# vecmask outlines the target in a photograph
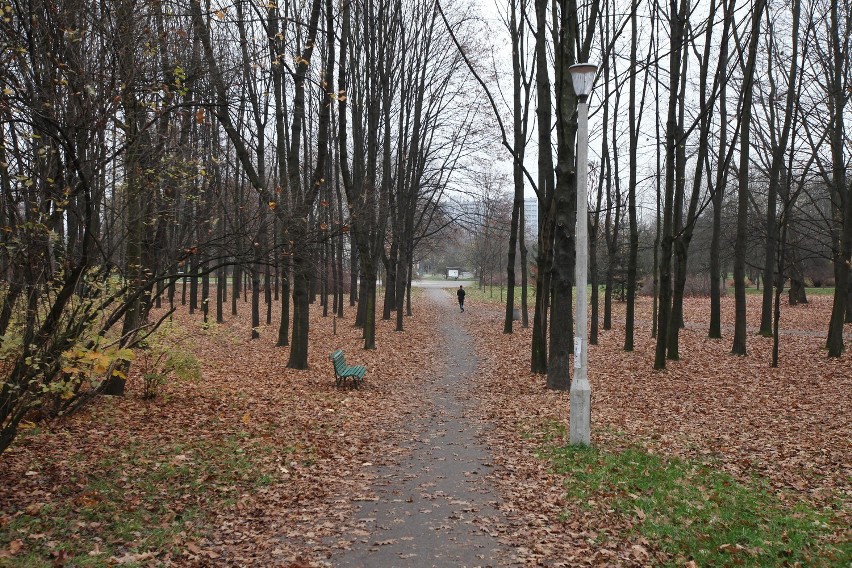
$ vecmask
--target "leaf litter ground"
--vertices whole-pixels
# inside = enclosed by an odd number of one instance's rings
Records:
[[[138,377],[131,377],[128,397],[101,399],[80,415],[26,431],[0,461],[0,564],[21,565],[326,565],[359,538],[370,538],[352,520],[359,503],[374,499],[377,467],[393,467],[406,457],[404,425],[423,412],[419,390],[424,372],[439,368],[442,356],[435,346],[438,313],[416,294],[413,318],[406,318],[406,332],[393,332],[393,322],[378,321],[378,350],[364,352],[351,308],[337,323],[313,307],[309,372],[286,369],[288,349],[275,347],[276,325],[262,327],[260,340],[249,341],[248,307],[222,325],[202,326],[199,315],[175,314],[176,328],[202,364],[202,380],[167,384],[157,400],[141,401]],[[796,332],[782,335],[781,368],[769,368],[770,340],[750,335],[748,358],[730,356],[730,338],[708,341],[701,323],[707,300],[688,299],[685,314],[690,326],[682,332],[681,359],[662,372],[651,371],[653,347],[649,326],[640,323],[635,353],[620,351],[624,328],[602,332],[600,344],[590,350],[590,376],[594,391],[593,444],[613,452],[637,446],[652,454],[702,461],[745,481],[759,475],[782,499],[805,502],[832,512],[838,528],[851,526],[852,476],[849,412],[852,375],[849,355],[830,362],[821,349],[831,298],[814,298],[810,305],[785,309]],[[566,497],[565,480],[540,453],[567,422],[568,396],[544,389],[544,377],[529,374],[529,329],[503,335],[500,307],[470,299],[460,322],[475,339],[479,368],[474,377],[479,416],[492,424],[485,435],[496,465],[492,478],[499,488],[500,509],[510,526],[491,527],[529,565],[644,565],[681,562],[634,530],[638,519],[614,512],[606,500],[591,504]],[[366,364],[369,373],[361,390],[335,389],[328,353],[342,347],[350,364]],[[650,302],[640,299],[638,321],[650,322]],[[827,538],[849,542],[849,529],[837,529]]]
[[[651,454],[693,460],[749,484],[763,480],[781,501],[805,503],[823,512],[833,522],[824,539],[845,548],[848,562],[852,505],[852,430],[849,425],[852,396],[852,361],[848,352],[838,360],[829,360],[823,351],[824,327],[830,313],[831,297],[815,297],[810,304],[783,310],[780,368],[770,368],[771,339],[749,335],[747,358],[730,355],[731,333],[720,340],[707,340],[707,299],[689,298],[684,309],[688,328],[681,331],[681,361],[669,361],[665,371],[652,371],[654,346],[650,333],[650,300],[641,297],[637,309],[636,351],[623,352],[624,325],[601,332],[599,344],[589,348],[589,373],[593,391],[593,445],[614,454],[638,447]],[[575,482],[556,474],[538,455],[568,423],[569,395],[545,390],[543,377],[528,372],[531,331],[516,324],[514,335],[501,334],[502,309],[483,302],[469,308],[468,331],[478,337],[483,367],[478,376],[482,413],[496,424],[491,441],[496,457],[501,494],[510,495],[528,521],[533,558],[544,565],[608,565],[687,564],[690,558],[671,558],[634,529],[643,515],[641,510],[632,515],[614,514],[612,495],[601,494],[601,503],[566,502],[564,486]],[[759,297],[749,297],[749,322],[758,320]],[[724,299],[724,314],[733,314],[733,300]],[[757,565],[754,560],[731,558],[729,562]],[[615,304],[615,322],[623,313],[623,304]],[[785,558],[777,558],[777,565],[787,565]],[[536,509],[523,505],[535,502]]]

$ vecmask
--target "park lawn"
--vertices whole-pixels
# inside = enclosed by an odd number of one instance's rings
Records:
[[[579,447],[561,443],[544,446],[538,457],[549,462],[555,473],[564,479],[566,498],[585,507],[604,506],[611,514],[620,516],[632,526],[631,535],[657,548],[667,556],[665,564],[678,567],[694,561],[698,566],[756,565],[849,566],[852,561],[852,541],[837,542],[832,536],[844,530],[843,519],[833,514],[832,509],[823,510],[795,499],[781,500],[759,476],[746,481],[738,480],[715,464],[652,454],[640,447],[611,451],[605,448]],[[555,424],[553,430],[556,439],[563,441],[568,438],[563,424]]]
[[[276,347],[277,322],[260,327],[261,339],[252,342],[248,304],[240,304],[240,313],[223,324],[202,324],[200,311],[193,316],[179,308],[167,331],[201,363],[200,378],[191,380],[167,379],[154,400],[142,399],[142,378],[131,368],[126,397],[99,399],[79,413],[50,424],[30,424],[0,460],[0,566],[229,565],[321,565],[344,530],[352,512],[354,495],[367,493],[373,474],[362,463],[381,463],[395,452],[402,419],[417,399],[408,395],[430,355],[429,347],[435,321],[416,290],[413,300],[420,317],[405,319],[406,333],[394,332],[395,321],[377,321],[377,350],[363,351],[360,330],[352,325],[354,310],[347,305],[344,318],[322,317],[319,304],[312,308],[308,371],[287,369],[289,349]],[[359,390],[336,388],[329,354],[341,347],[350,363],[367,365],[367,377]],[[412,352],[409,342],[423,347]]]
[[[833,296],[834,292],[834,287],[805,287],[806,296]],[[746,289],[746,295],[763,295],[763,287],[759,288],[752,286],[748,286]],[[728,295],[733,295],[733,287],[728,288]],[[789,291],[786,287],[782,292],[782,296],[788,294]]]
[[[465,288],[467,294],[466,298],[473,299],[484,302],[505,304],[507,292],[506,286],[492,286],[486,285],[480,288],[478,285]],[[821,287],[819,288],[806,288],[806,296],[834,296],[834,287]],[[532,310],[535,304],[536,292],[534,283],[530,283],[527,290],[528,298],[528,305]],[[746,288],[746,294],[762,296],[764,289],[751,286]],[[515,307],[521,306],[521,289],[519,285],[514,289]],[[603,304],[605,288],[602,284],[599,288],[600,303]],[[727,290],[726,296],[733,297],[733,287]],[[591,296],[591,285],[588,289],[589,298]],[[782,297],[786,297],[787,290],[782,293]]]
[[[4,521],[1,541],[10,556],[10,565],[27,566],[55,565],[98,566],[114,564],[142,564],[156,559],[161,562],[180,561],[185,551],[202,553],[199,543],[213,529],[213,510],[233,507],[240,493],[256,491],[281,480],[273,471],[263,467],[262,461],[273,454],[274,449],[254,441],[246,441],[244,436],[221,439],[193,438],[164,445],[130,440],[114,455],[101,455],[94,459],[82,453],[70,455],[63,465],[70,474],[65,484],[52,498],[31,503]],[[44,476],[52,467],[46,460],[31,462],[30,475]],[[214,560],[219,555],[210,549],[204,556]]]
[[[516,327],[513,334],[503,334],[501,308],[482,300],[473,303],[465,319],[469,332],[478,338],[482,371],[477,392],[484,412],[496,426],[486,434],[497,465],[496,479],[504,495],[514,495],[511,504],[525,520],[534,561],[544,564],[551,558],[560,558],[566,565],[767,566],[849,566],[852,561],[852,481],[847,472],[852,459],[848,413],[852,360],[848,351],[839,359],[829,360],[822,349],[832,298],[815,295],[810,304],[791,307],[783,303],[780,367],[770,368],[771,340],[750,333],[746,358],[730,355],[733,297],[723,298],[723,340],[706,340],[708,298],[687,298],[685,305],[686,329],[680,331],[680,361],[669,361],[665,371],[653,371],[654,341],[650,334],[651,299],[638,298],[635,352],[623,352],[623,303],[614,304],[613,330],[601,330],[600,341],[589,351],[589,378],[592,389],[592,449],[577,449],[567,446],[569,394],[545,389],[545,377],[529,372],[530,329]],[[754,327],[759,320],[760,296],[748,296],[748,322]]]
[[[507,291],[505,286],[485,286],[481,288],[478,285],[465,287],[466,295],[466,300],[472,300],[492,304],[505,305],[506,295]],[[534,308],[536,295],[534,284],[527,287],[528,303],[530,309]],[[521,289],[518,285],[515,289],[515,306],[520,308],[521,300]]]
[[[695,327],[682,330],[681,359],[663,372],[650,373],[653,343],[649,335],[650,299],[639,298],[636,353],[621,351],[620,313],[590,353],[590,378],[593,389],[593,449],[577,450],[564,446],[568,395],[545,389],[543,377],[528,373],[530,329],[503,335],[501,306],[472,295],[468,312],[456,315],[476,341],[480,372],[473,378],[482,413],[494,427],[484,430],[493,454],[494,477],[508,526],[489,526],[528,564],[689,565],[848,566],[852,523],[848,394],[852,390],[849,354],[838,361],[826,360],[820,349],[831,297],[815,298],[811,305],[782,309],[782,322],[798,325],[799,335],[782,336],[781,369],[768,368],[768,339],[750,336],[748,358],[730,357],[728,342],[703,339],[707,299],[687,299],[685,316]],[[205,324],[180,309],[170,330],[201,364],[200,379],[166,381],[155,400],[142,400],[140,377],[131,375],[126,397],[100,399],[81,413],[52,424],[32,425],[0,459],[0,566],[294,565],[323,566],[331,553],[358,536],[351,521],[355,502],[370,498],[375,472],[363,464],[388,464],[397,452],[406,416],[421,411],[416,389],[439,355],[429,351],[439,325],[447,324],[414,293],[414,318],[405,318],[406,333],[394,332],[395,321],[378,321],[378,350],[365,351],[348,304],[345,318],[322,317],[319,305],[312,307],[310,370],[287,369],[288,349],[275,347],[277,322],[260,326],[261,339],[251,342],[247,305],[225,324]],[[358,390],[335,389],[329,353],[344,348],[348,362],[368,366],[365,384]],[[723,324],[732,323],[733,299],[723,299]],[[749,296],[749,322],[759,314],[758,297]]]

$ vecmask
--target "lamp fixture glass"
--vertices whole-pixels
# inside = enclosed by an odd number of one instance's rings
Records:
[[[597,72],[597,66],[587,62],[585,63],[580,63],[570,66],[568,70],[570,71],[575,93],[581,100],[585,100],[591,92],[593,83]]]

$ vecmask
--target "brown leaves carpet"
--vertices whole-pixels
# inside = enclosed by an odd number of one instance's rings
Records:
[[[394,322],[378,321],[378,350],[364,351],[348,304],[344,319],[322,318],[318,306],[312,309],[310,371],[286,369],[288,349],[275,347],[276,325],[261,328],[261,339],[249,341],[248,305],[224,324],[202,329],[199,315],[175,314],[180,328],[188,331],[185,343],[204,365],[201,381],[168,383],[159,398],[146,402],[139,397],[138,377],[132,377],[127,397],[101,399],[85,411],[22,438],[0,458],[0,530],[19,514],[35,514],[47,504],[87,504],[90,479],[101,474],[106,463],[120,470],[127,507],[138,505],[141,491],[160,491],[167,508],[177,514],[191,505],[203,512],[193,532],[161,549],[144,550],[144,542],[121,543],[143,565],[323,566],[361,535],[350,533],[356,504],[370,497],[376,466],[392,466],[400,460],[405,423],[422,410],[417,388],[424,372],[440,367],[434,339],[438,315],[424,296],[415,295],[415,317],[405,319],[406,332],[394,332]],[[637,444],[657,453],[712,460],[738,477],[763,476],[779,491],[818,504],[842,501],[837,513],[852,522],[852,452],[850,431],[851,355],[828,361],[822,348],[831,299],[818,297],[806,306],[785,309],[781,325],[797,332],[782,335],[781,367],[769,368],[771,340],[750,335],[748,357],[730,356],[730,332],[720,341],[706,340],[707,299],[688,299],[685,318],[692,324],[682,331],[681,359],[660,373],[652,371],[653,344],[650,335],[650,300],[640,299],[635,353],[622,352],[623,324],[601,333],[600,344],[590,349],[590,379],[593,390],[593,444],[613,449]],[[494,425],[485,436],[493,457],[501,510],[512,528],[501,536],[528,565],[647,565],[665,561],[660,552],[629,533],[627,522],[565,502],[560,483],[534,455],[544,425],[554,421],[567,424],[568,394],[545,390],[543,377],[528,373],[530,332],[516,324],[516,333],[504,336],[499,306],[469,300],[459,322],[475,340],[479,366],[473,378],[480,416]],[[225,441],[251,453],[254,468],[268,480],[260,485],[198,473],[202,490],[175,494],[170,487],[140,487],[134,480],[157,461],[193,461],[179,449],[203,443],[211,448]],[[368,372],[362,389],[335,389],[328,353],[343,348],[349,363],[367,365]],[[130,459],[127,447],[148,448],[150,457]],[[601,532],[608,536],[606,549],[596,545]],[[755,299],[751,299],[749,321],[756,322]],[[722,313],[733,314],[732,305],[724,305]]]

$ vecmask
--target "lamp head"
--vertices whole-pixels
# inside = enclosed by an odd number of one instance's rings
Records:
[[[571,74],[574,90],[579,100],[584,102],[591,92],[593,83],[597,72],[597,66],[587,62],[573,65],[568,68]]]

